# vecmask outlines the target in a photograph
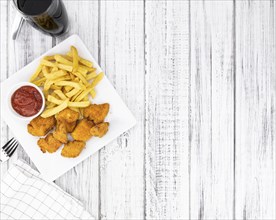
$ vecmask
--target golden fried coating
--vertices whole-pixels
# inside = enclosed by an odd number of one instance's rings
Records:
[[[47,138],[40,138],[37,143],[43,153],[45,153],[47,151],[50,153],[56,152],[58,149],[62,144],[62,143],[54,138],[52,133],[49,134],[45,137]]]
[[[104,136],[107,132],[108,130],[109,124],[108,122],[104,122],[99,124],[98,124],[91,128],[90,131],[90,132],[92,136],[100,137],[100,138]]]
[[[77,125],[73,132],[72,131],[71,136],[76,140],[81,141],[85,141],[89,140],[92,136],[91,132],[90,134],[90,130],[94,125],[94,123],[93,122],[86,119],[82,119]]]
[[[62,150],[61,155],[65,157],[72,158],[76,157],[80,154],[84,147],[85,147],[86,143],[82,141],[73,141],[71,142],[67,142],[69,143],[65,144],[63,149]]]
[[[53,133],[53,137],[59,141],[63,143],[67,143],[67,131],[64,123],[63,123],[59,121],[58,120],[57,125],[55,131]]]
[[[79,113],[75,111],[68,108],[65,109],[57,114],[56,117],[56,119],[64,124],[66,128],[66,131],[71,133],[74,129],[76,125],[76,123],[79,117]]]
[[[28,131],[31,135],[36,136],[43,136],[47,134],[55,125],[56,123],[56,119],[52,116],[47,118],[43,118],[40,116],[38,116],[30,121],[30,122],[27,126]]]
[[[95,104],[91,104],[91,105],[85,108],[84,107],[83,113],[84,117],[90,119],[88,120],[93,120],[95,124],[97,124],[103,122],[105,118],[109,111],[109,104],[107,103],[103,103],[105,104],[98,104],[100,105]]]

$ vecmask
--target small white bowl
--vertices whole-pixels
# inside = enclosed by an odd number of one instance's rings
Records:
[[[10,91],[8,96],[8,100],[7,100],[9,108],[13,115],[17,118],[23,120],[31,120],[36,117],[40,115],[41,114],[45,107],[45,99],[44,95],[39,87],[32,83],[28,82],[23,82],[16,84]],[[40,94],[42,97],[42,105],[40,111],[36,114],[32,116],[28,117],[23,116],[17,113],[13,108],[11,102],[12,95],[13,95],[15,91],[21,87],[23,86],[29,86],[33,87],[38,90]]]

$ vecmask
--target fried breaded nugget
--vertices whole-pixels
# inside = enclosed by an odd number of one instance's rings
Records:
[[[67,142],[69,143],[65,144],[63,149],[62,150],[61,155],[65,157],[72,158],[76,157],[80,154],[84,147],[85,147],[86,143],[82,141],[73,141],[71,142]]]
[[[90,134],[90,130],[94,125],[94,123],[93,122],[86,119],[82,119],[77,125],[73,132],[72,131],[71,136],[76,140],[81,141],[85,141],[89,140],[92,136],[91,132]]]
[[[84,107],[83,113],[84,117],[90,119],[88,120],[93,120],[95,124],[97,124],[103,122],[105,118],[109,111],[109,104],[107,103],[103,103],[105,104],[98,104],[100,105],[95,104],[91,104],[91,105],[85,108]]]
[[[90,132],[92,136],[100,137],[100,138],[104,136],[107,132],[108,130],[109,124],[108,122],[104,122],[99,124],[98,124],[91,128],[90,131]]]
[[[79,113],[68,108],[65,109],[57,114],[56,117],[56,119],[64,124],[66,128],[66,131],[70,133],[73,131],[76,125],[76,123],[79,117]]]
[[[65,126],[64,123],[63,123],[59,121],[57,123],[56,129],[53,133],[53,137],[59,141],[63,143],[67,143],[67,131]]]
[[[58,149],[62,144],[62,143],[54,138],[52,133],[49,134],[45,137],[47,138],[40,138],[37,143],[43,153],[45,153],[47,151],[50,153],[56,152]]]
[[[40,116],[38,116],[30,121],[30,122],[27,126],[28,132],[34,136],[43,136],[47,134],[55,125],[56,124],[56,120],[55,120],[54,116],[49,117],[47,118],[43,118]]]

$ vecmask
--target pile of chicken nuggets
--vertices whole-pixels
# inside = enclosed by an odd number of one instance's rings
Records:
[[[34,136],[46,136],[39,139],[37,143],[43,153],[47,152],[52,153],[56,152],[63,144],[65,144],[60,154],[64,157],[73,158],[79,156],[81,152],[84,148],[88,140],[94,136],[100,138],[104,136],[108,131],[109,123],[104,121],[109,111],[109,106],[108,102],[103,104],[92,104],[87,107],[83,109],[83,114],[67,108],[63,110],[54,116],[46,118],[39,116],[33,119],[27,126],[28,132]]]

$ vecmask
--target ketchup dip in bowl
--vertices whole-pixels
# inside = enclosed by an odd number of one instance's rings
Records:
[[[8,105],[14,116],[20,119],[26,120],[30,120],[36,117],[41,114],[45,107],[45,100],[44,95],[40,89],[40,88],[33,84],[28,82],[21,82],[13,87],[10,92],[8,98]]]

